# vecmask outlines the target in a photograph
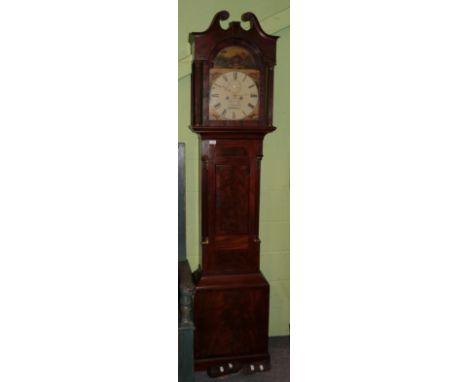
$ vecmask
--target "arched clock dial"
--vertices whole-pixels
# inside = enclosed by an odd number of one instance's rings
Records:
[[[243,120],[257,113],[257,109],[259,94],[257,85],[253,78],[246,73],[241,71],[232,70],[222,73],[212,82],[209,99],[209,109],[210,119],[229,120]]]

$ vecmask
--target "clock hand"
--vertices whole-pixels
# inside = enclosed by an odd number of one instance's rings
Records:
[[[231,89],[227,86],[222,86],[220,87],[224,88],[224,90],[228,92],[228,93],[232,95],[233,93]]]

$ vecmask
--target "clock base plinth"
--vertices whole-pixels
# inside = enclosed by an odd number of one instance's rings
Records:
[[[251,274],[200,276],[196,282],[196,288],[194,310],[195,334],[194,342],[195,370],[200,371],[208,368],[233,362],[245,364],[264,361],[269,364],[268,339],[269,284],[260,272]]]
[[[239,363],[242,365],[242,368],[248,368],[249,364],[255,363],[256,364],[261,363],[266,365],[270,365],[270,356],[268,352],[263,354],[255,354],[233,357],[226,357],[210,358],[195,360],[195,365],[194,367],[195,371],[204,371],[212,367],[218,368],[220,366],[226,367],[230,362],[234,364]],[[269,366],[264,369],[268,370]]]

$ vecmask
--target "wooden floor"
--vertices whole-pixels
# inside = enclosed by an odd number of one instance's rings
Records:
[[[271,370],[261,373],[257,373],[249,375],[245,375],[241,373],[224,376],[217,378],[211,378],[204,372],[199,372],[195,373],[195,382],[213,382],[219,380],[230,382],[244,381],[253,382],[289,382],[290,364],[290,346],[289,336],[283,337],[270,337],[269,342],[269,350],[271,358]]]

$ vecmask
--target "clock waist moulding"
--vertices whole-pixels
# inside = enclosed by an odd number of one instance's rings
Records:
[[[196,287],[194,315],[195,329],[194,349],[196,370],[202,370],[230,362],[247,363],[259,361],[268,363],[270,358],[268,350],[269,284],[260,271],[259,207],[260,185],[260,169],[263,139],[266,134],[276,130],[272,125],[273,103],[273,70],[276,58],[276,36],[267,35],[261,28],[255,15],[248,13],[242,14],[242,20],[251,23],[248,30],[243,29],[240,22],[231,22],[226,30],[221,27],[220,22],[229,18],[229,12],[221,11],[215,15],[208,29],[204,32],[189,34],[193,57],[191,81],[191,130],[199,135],[201,162],[200,160],[201,256],[199,269],[193,274]]]

